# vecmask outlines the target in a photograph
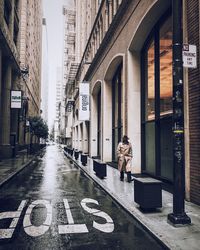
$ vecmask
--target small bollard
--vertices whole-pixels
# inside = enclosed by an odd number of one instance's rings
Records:
[[[79,151],[74,151],[74,156],[76,160],[78,159],[79,155]]]
[[[81,161],[83,166],[86,166],[87,164],[87,156],[89,155],[85,154],[81,154]]]

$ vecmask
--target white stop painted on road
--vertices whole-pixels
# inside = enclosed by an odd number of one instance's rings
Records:
[[[26,233],[30,236],[34,237],[43,235],[46,231],[47,232],[51,224],[52,220],[52,207],[49,201],[45,200],[36,200],[30,204],[26,212],[23,222],[24,229]],[[38,226],[36,226],[32,225],[31,218],[32,209],[39,205],[42,205],[46,207],[47,211],[47,213],[45,221],[42,225]]]

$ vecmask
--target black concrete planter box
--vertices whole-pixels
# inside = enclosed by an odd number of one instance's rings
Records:
[[[87,159],[88,155],[86,154],[81,154],[81,159],[82,165],[85,165],[83,166],[87,165]]]
[[[74,151],[74,156],[76,160],[78,159],[79,155],[79,151]]]
[[[72,157],[73,155],[73,151],[75,150],[71,149],[70,148],[69,153]]]
[[[152,178],[135,178],[134,181],[134,201],[139,204],[141,209],[144,210],[153,209],[162,207],[162,182]]]
[[[102,162],[101,160],[95,159],[93,161],[93,169],[97,176],[102,179],[107,176],[107,172],[106,163]]]

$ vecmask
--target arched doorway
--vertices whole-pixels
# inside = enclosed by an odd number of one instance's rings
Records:
[[[117,157],[116,153],[117,149],[117,146],[122,137],[123,122],[122,121],[122,110],[123,104],[122,106],[123,101],[122,94],[122,64],[120,64],[117,69],[113,77],[112,82],[112,161],[117,161]]]
[[[97,81],[94,86],[92,90],[91,109],[91,149],[90,151],[92,156],[94,157],[101,158],[102,152],[101,144],[102,130],[102,111],[101,92],[102,94],[101,87],[101,81]]]
[[[124,97],[124,89],[123,91],[124,85],[123,86],[124,78],[124,71],[123,67],[124,55],[122,54],[117,54],[111,61],[106,71],[104,79],[104,84],[102,89],[103,95],[103,100],[102,104],[103,110],[103,137],[102,135],[103,141],[103,160],[109,162],[117,162],[117,158],[116,153],[118,142],[121,140],[123,132],[123,123],[124,107],[123,103]]]

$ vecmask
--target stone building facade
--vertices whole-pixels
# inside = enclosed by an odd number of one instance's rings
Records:
[[[63,62],[63,66],[62,64],[63,72],[63,87],[61,105],[61,116],[60,129],[61,127],[60,141],[65,144],[71,145],[72,137],[72,133],[71,129],[72,125],[72,120],[71,105],[73,105],[72,87],[74,79],[77,69],[77,64],[75,56],[76,36],[75,28],[76,22],[76,13],[74,8],[74,4],[75,3],[71,2],[71,8],[65,6],[63,7],[64,25],[64,39]]]
[[[48,99],[49,91],[49,79],[48,75],[49,71],[49,67],[48,62],[49,64],[48,53],[48,43],[46,18],[43,17],[42,21],[43,25],[42,32],[42,66],[41,85],[41,107],[42,113],[41,115],[45,122],[48,124],[48,105],[49,97]]]
[[[113,165],[117,163],[116,148],[124,133],[128,135],[133,145],[133,173],[143,173],[157,178],[170,185],[173,185],[173,153],[172,130],[172,34],[172,1],[156,0],[116,0],[86,1],[76,1],[77,16],[78,16],[76,27],[82,30],[84,34],[78,33],[80,37],[77,52],[81,59],[76,77],[74,92],[75,103],[74,112],[73,147],[78,150],[88,152],[91,157],[96,157]],[[185,153],[185,182],[186,198],[191,201],[200,204],[200,193],[199,150],[200,144],[199,131],[199,99],[199,33],[199,12],[200,4],[198,0],[187,1],[183,0],[183,43],[197,45],[197,68],[184,68],[184,81]],[[90,120],[85,122],[78,120],[79,104],[79,86],[81,82],[90,82]],[[87,10],[81,15],[80,10],[84,3]],[[85,40],[83,47],[79,44],[81,40]],[[87,131],[83,132],[84,123]],[[91,21],[91,27],[87,26]]]
[[[0,37],[1,41],[0,46],[0,76],[0,95],[1,99],[0,110],[0,157],[10,157],[15,155],[17,150],[27,144],[26,118],[29,116],[38,115],[40,114],[40,89],[41,67],[41,39],[42,17],[41,1],[33,2],[25,0],[0,0]],[[15,109],[11,108],[11,90],[21,91],[21,108]]]
[[[73,148],[81,151],[84,153],[89,153],[89,120],[80,120],[79,104],[80,106],[79,91],[80,84],[84,79],[78,75],[82,74],[83,76],[91,63],[90,58],[82,56],[84,55],[87,44],[90,39],[91,33],[94,23],[101,1],[95,0],[96,1],[88,0],[82,1],[75,1],[76,17],[76,43],[75,48],[76,64],[76,71],[72,74],[71,81],[72,85],[71,86],[71,94],[73,101],[73,109],[70,113],[72,117],[72,144],[71,142]],[[84,67],[81,66],[84,65]]]

